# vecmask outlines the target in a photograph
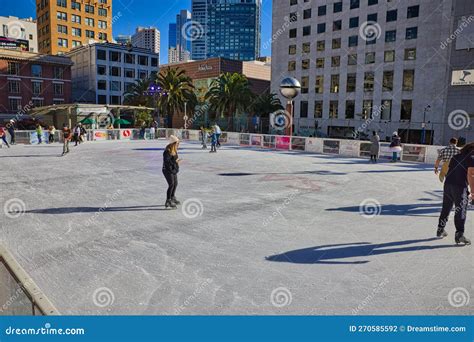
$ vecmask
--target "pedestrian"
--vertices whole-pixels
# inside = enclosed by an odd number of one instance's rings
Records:
[[[439,177],[440,182],[444,182],[444,180],[448,172],[450,160],[456,155],[459,154],[460,150],[457,146],[458,140],[455,138],[451,138],[448,146],[447,146],[439,151],[437,160],[436,160],[434,165],[435,169],[434,171]],[[441,167],[441,171],[439,173],[439,166],[441,162],[443,163]]]
[[[15,133],[15,122],[12,118],[12,120],[10,120],[8,125],[7,126],[7,130],[10,136],[10,144],[12,145],[16,144]]]
[[[469,195],[468,186],[474,192],[474,143],[470,143],[463,147],[459,154],[452,157],[449,165],[449,169],[445,179],[443,195],[443,205],[439,220],[437,232],[437,237],[443,238],[448,235],[445,229],[449,216],[454,204],[455,208],[454,222],[456,229],[455,240],[456,244],[461,244],[470,245],[471,241],[464,236],[466,217],[467,219],[467,211],[469,203]]]
[[[201,131],[201,135],[202,149],[207,149],[207,141],[209,136],[208,133],[207,129],[202,126],[200,127]]]
[[[86,136],[87,132],[85,128],[83,127],[82,123],[79,123],[80,132],[79,135],[79,141],[80,145],[81,143],[86,141]]]
[[[398,152],[399,154],[402,150],[401,143],[401,139],[398,134],[397,132],[393,132],[392,139],[390,146],[390,150],[392,153],[392,158],[391,162],[395,163],[396,162],[398,161]]]
[[[76,125],[73,130],[73,137],[75,144],[74,146],[78,146],[76,145],[80,144],[81,132],[81,130],[80,123]]]
[[[49,135],[48,140],[49,144],[54,143],[54,138],[56,131],[56,129],[54,125],[50,126],[49,127]]]
[[[153,125],[152,123],[150,126],[150,139],[153,140],[155,139],[156,135],[156,130],[154,126]]]
[[[217,148],[218,138],[218,134],[217,134],[215,129],[213,127],[211,134],[211,148],[210,153],[216,153],[217,151],[216,146]]]
[[[8,148],[10,148],[10,146],[7,141],[6,137],[6,133],[4,128],[0,126],[0,140],[1,138],[4,143],[5,143]]]
[[[180,160],[178,156],[178,150],[180,141],[176,136],[172,135],[169,138],[169,144],[167,145],[163,154],[163,164],[162,171],[166,180],[168,184],[167,195],[165,206],[165,208],[169,208],[176,209],[180,202],[176,199],[175,195],[178,184],[178,180],[179,166]]]
[[[144,140],[145,138],[146,127],[146,123],[142,123],[141,127],[140,128],[139,135],[139,139]]]
[[[217,147],[220,147],[221,146],[220,141],[220,137],[222,133],[221,129],[217,123],[214,126],[215,133],[216,135],[217,143]]]
[[[373,131],[373,134],[371,138],[371,143],[370,154],[371,162],[377,163],[378,158],[379,154],[380,146],[380,137],[376,131]]]
[[[38,139],[38,144],[42,144],[43,129],[41,125],[39,124],[37,124],[36,128],[36,132]]]
[[[69,144],[71,140],[72,134],[71,130],[68,125],[64,123],[63,126],[62,132],[63,134],[63,151],[62,156],[63,156],[71,151],[69,149]]]

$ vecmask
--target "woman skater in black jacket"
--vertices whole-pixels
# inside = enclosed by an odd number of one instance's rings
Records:
[[[163,154],[163,166],[162,170],[168,184],[167,197],[165,207],[168,208],[176,209],[180,202],[176,199],[175,194],[178,183],[178,179],[177,177],[179,170],[179,163],[180,161],[178,157],[179,140],[176,136],[172,135],[170,137],[170,143],[167,145]]]

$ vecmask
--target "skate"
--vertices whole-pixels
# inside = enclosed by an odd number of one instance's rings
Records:
[[[181,204],[180,200],[179,202],[174,196],[171,200],[171,202],[175,204],[176,206]]]
[[[165,204],[165,208],[177,209],[177,207],[171,200],[167,200]]]
[[[467,245],[471,245],[471,241],[468,239],[462,234],[457,234],[456,232],[455,241],[457,245],[462,244]]]
[[[443,238],[447,236],[448,236],[448,234],[445,230],[444,228],[438,228],[436,236],[439,238]]]

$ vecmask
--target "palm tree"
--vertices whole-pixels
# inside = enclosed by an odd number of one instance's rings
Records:
[[[261,119],[264,118],[269,118],[269,115],[279,110],[283,110],[284,108],[281,103],[280,99],[278,97],[275,93],[265,92],[264,94],[258,95],[254,97],[251,105],[251,109],[253,113]],[[262,120],[259,121],[262,122]]]
[[[126,89],[124,96],[124,104],[128,105],[137,106],[146,106],[153,107],[153,100],[150,96],[146,95],[150,85],[154,80],[153,76],[148,78],[136,80],[134,84],[130,88]]]
[[[186,101],[188,104],[188,108],[193,108],[197,101],[194,91],[194,86],[191,78],[186,75],[184,70],[177,68],[168,67],[160,72],[155,83],[161,88],[162,93],[158,100],[158,106],[162,112],[167,113],[168,117],[168,123],[171,124],[173,115],[177,112],[183,113]]]
[[[236,73],[226,73],[221,75],[216,79],[212,81],[211,85],[205,97],[209,102],[212,109],[222,113],[226,113],[228,117],[228,125],[227,130],[232,131],[233,130],[234,116],[237,113],[242,112],[247,109],[248,105],[251,103],[252,95],[250,88],[248,79],[243,75]]]

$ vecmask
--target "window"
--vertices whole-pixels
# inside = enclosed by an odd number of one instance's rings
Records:
[[[303,19],[310,19],[312,15],[312,10],[310,9],[305,9],[303,12]]]
[[[107,17],[107,9],[103,8],[99,8],[98,11],[99,16],[102,16]]]
[[[326,25],[325,23],[321,23],[317,25],[317,32],[318,34],[325,33],[326,31]]]
[[[20,93],[20,82],[18,81],[8,81],[9,89],[9,93],[17,94]]]
[[[57,18],[58,20],[67,21],[67,13],[58,11],[57,14]]]
[[[364,79],[364,91],[366,92],[370,92],[374,90],[374,72],[365,72]]]
[[[64,77],[64,68],[62,67],[54,67],[54,78],[57,79],[63,79]]]
[[[116,105],[120,105],[121,103],[121,97],[119,96],[110,96],[109,99],[110,104]]]
[[[362,119],[365,120],[372,118],[373,118],[373,101],[371,100],[364,100],[363,102]]]
[[[81,37],[81,29],[79,28],[72,28],[72,35],[77,37]]]
[[[314,118],[322,118],[323,116],[323,101],[315,101],[314,108]]]
[[[307,118],[308,116],[308,101],[300,101],[300,118]]]
[[[297,5],[298,1],[299,0],[290,0],[290,6]]]
[[[44,100],[42,99],[32,99],[33,107],[42,107],[44,104]]]
[[[402,87],[403,91],[413,91],[414,87],[414,77],[415,71],[413,70],[404,70],[403,75],[403,85]]]
[[[315,93],[318,94],[323,94],[324,90],[324,76],[322,75],[318,75],[316,76],[315,85]]]
[[[331,79],[330,90],[331,93],[339,93],[339,75],[331,75]]]
[[[81,4],[75,1],[71,1],[71,8],[77,10],[79,10],[80,12],[81,8]]]
[[[304,94],[308,93],[309,85],[309,77],[307,76],[303,76],[301,79],[301,93]]]
[[[121,68],[112,66],[110,66],[109,69],[109,75],[111,76],[120,77],[121,75]]]
[[[82,42],[80,41],[73,40],[72,42],[72,46],[73,48],[78,47],[82,45]]]
[[[69,33],[67,31],[67,26],[58,24],[57,27],[58,34],[59,33],[65,34]]]
[[[81,17],[77,15],[72,14],[71,17],[71,22],[80,24],[81,22]]]
[[[329,110],[329,118],[332,118],[337,119],[338,117],[338,101],[330,101]]]
[[[396,40],[396,30],[392,30],[390,31],[386,31],[385,38],[385,42],[395,42]]]
[[[334,2],[333,8],[333,12],[336,13],[342,12],[343,8],[343,2],[336,2],[335,4]]]
[[[325,41],[317,41],[317,51],[324,51],[325,49]]]
[[[34,81],[32,81],[32,91],[33,95],[40,95],[42,92],[42,82]]]
[[[346,109],[345,118],[348,119],[354,119],[355,113],[355,101],[351,100],[347,100],[346,103]]]
[[[298,14],[295,12],[291,12],[293,13],[290,13],[289,17],[289,21],[292,22],[297,22],[298,18]]]
[[[105,60],[107,59],[106,56],[106,51],[104,50],[97,50],[97,59],[101,60]]]
[[[417,27],[413,27],[411,28],[407,28],[406,31],[406,40],[417,39],[418,32],[418,28]]]
[[[102,20],[98,20],[98,27],[101,29],[107,29],[107,22]]]
[[[41,77],[42,75],[42,66],[37,64],[33,64],[32,66],[31,64],[31,76],[34,77]]]
[[[107,34],[103,32],[99,32],[98,36],[99,40],[107,40]]]
[[[319,6],[318,9],[318,16],[322,16],[326,15],[327,10],[327,6],[325,5],[321,6]]]
[[[128,78],[135,78],[135,70],[133,69],[125,69],[124,72],[125,77]]]
[[[303,53],[310,53],[310,49],[311,45],[308,41],[308,43],[303,43],[302,45],[302,49]]]
[[[147,66],[148,64],[148,57],[146,56],[140,56],[142,55],[138,56],[138,64],[140,65]]]
[[[295,55],[296,53],[296,45],[290,45],[289,48],[289,55]]]
[[[358,0],[350,0],[350,9],[356,9],[360,7],[360,1]]]
[[[384,51],[384,61],[387,62],[394,62],[395,60],[395,52],[394,50]]]
[[[97,89],[100,90],[107,90],[107,82],[104,80],[98,80],[97,85]]]
[[[110,81],[110,90],[113,91],[121,91],[121,82],[117,81]]]
[[[338,20],[333,22],[333,31],[340,31],[342,28],[342,20]]]
[[[100,75],[106,75],[106,70],[107,70],[106,66],[102,65],[97,65],[97,74]]]
[[[316,68],[324,68],[325,64],[325,58],[317,58],[316,61]]]
[[[408,48],[410,49],[405,49],[404,58],[404,59],[408,61],[409,60],[416,60],[416,48]]]
[[[290,29],[289,32],[289,38],[296,38],[297,36],[297,30],[295,27],[294,29]]]
[[[65,86],[61,83],[54,83],[53,85],[54,91],[54,95],[57,96],[63,95],[64,91],[63,86]]]
[[[407,12],[407,17],[408,19],[413,18],[419,17],[419,10],[420,6],[418,5],[414,6],[412,6],[408,7]]]
[[[311,26],[307,26],[303,27],[303,36],[306,36],[311,35]]]
[[[95,35],[94,31],[90,30],[86,30],[86,37],[88,38],[92,38],[92,40],[95,36]]]
[[[332,49],[340,49],[341,47],[341,38],[336,38],[332,40]]]
[[[350,93],[356,91],[356,80],[357,78],[355,73],[351,74],[348,74],[347,77],[347,83],[346,92]]]
[[[386,21],[388,22],[392,22],[397,20],[398,12],[396,9],[394,10],[387,11],[386,17]]]
[[[331,59],[331,67],[339,67],[340,65],[340,56],[332,56]]]
[[[377,22],[378,18],[378,14],[376,13],[372,13],[374,14],[369,14],[367,17],[367,21],[370,22]]]
[[[85,24],[88,26],[94,27],[95,26],[94,19],[92,18],[85,18]]]
[[[107,96],[105,95],[98,95],[97,100],[98,104],[107,104]]]
[[[308,70],[310,67],[310,61],[309,59],[306,59],[302,60],[302,69],[304,70]]]
[[[120,62],[121,60],[121,53],[116,51],[109,51],[109,61],[114,62]]]
[[[380,114],[381,120],[391,120],[392,108],[392,100],[382,100],[382,102],[380,110]]]
[[[153,58],[152,56],[151,61],[151,66],[153,67],[157,67],[158,65],[158,58]]]
[[[355,28],[359,26],[359,17],[352,17],[351,19],[350,17],[349,24],[349,28]]]
[[[94,7],[95,6],[86,4],[85,7],[85,12],[88,13],[94,14]]]
[[[350,54],[352,55],[348,55],[348,65],[357,65],[357,54]]]
[[[393,91],[393,87],[394,73],[393,71],[384,71],[383,76],[383,82],[382,87],[383,85],[383,91]]]
[[[125,63],[130,64],[135,64],[135,55],[131,54],[125,54]],[[296,50],[296,45],[295,48]]]
[[[354,36],[350,36],[348,39],[348,46],[351,47],[356,47],[358,44],[358,36],[356,35]]]
[[[295,71],[296,69],[296,61],[289,61],[288,64],[288,71]]]
[[[401,107],[400,120],[404,120],[411,121],[412,111],[412,100],[402,100],[401,105]]]
[[[9,98],[9,106],[11,111],[16,111],[21,110],[21,99],[13,98]]]
[[[375,52],[368,52],[370,53],[366,53],[365,60],[365,64],[374,64],[375,62],[375,56],[376,56]]]
[[[378,0],[368,0],[368,6],[370,6],[378,4]]]
[[[67,1],[65,0],[57,0],[57,6],[61,7],[65,7],[66,9],[67,5]]]

